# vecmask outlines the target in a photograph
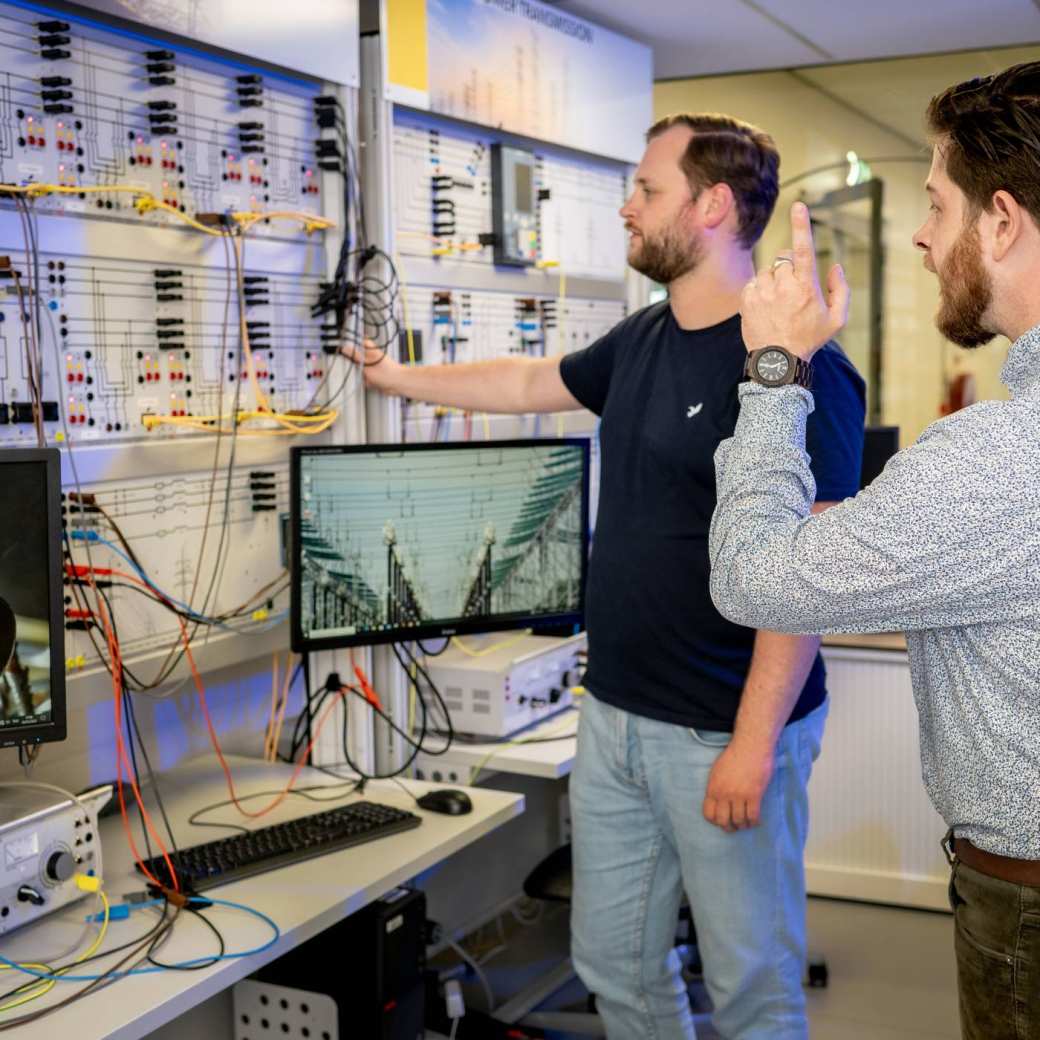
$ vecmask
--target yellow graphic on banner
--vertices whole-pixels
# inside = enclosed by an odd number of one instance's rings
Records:
[[[388,27],[388,82],[401,86],[424,92],[428,91],[428,54],[426,0],[386,0]]]

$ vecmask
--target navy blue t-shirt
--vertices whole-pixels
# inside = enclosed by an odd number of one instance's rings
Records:
[[[714,455],[719,442],[733,435],[739,410],[737,391],[746,357],[738,315],[712,327],[691,332],[680,329],[666,300],[631,315],[590,347],[561,359],[561,374],[568,391],[584,406],[600,416],[601,471],[598,515],[589,568],[586,607],[590,659],[585,684],[599,699],[635,714],[695,728],[731,732],[753,652],[754,630],[731,623],[716,610],[709,593],[708,530],[716,503]],[[839,501],[858,492],[863,440],[865,384],[840,348],[831,342],[816,354],[813,364],[815,410],[808,420],[806,440],[819,501]],[[790,721],[803,717],[825,700],[825,672],[818,655]]]

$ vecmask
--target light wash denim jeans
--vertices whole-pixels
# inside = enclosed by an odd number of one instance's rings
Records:
[[[692,1040],[695,1031],[674,945],[678,909],[684,888],[691,906],[707,987],[714,1005],[713,1025],[725,1040],[806,1040],[808,1033],[802,981],[806,957],[804,851],[808,825],[807,782],[820,746],[828,704],[786,728],[778,743],[775,772],[763,800],[759,826],[730,834],[707,822],[701,813],[709,772],[731,734],[694,730],[637,716],[607,705],[586,693],[581,710],[576,761],[570,784],[573,842],[572,956],[577,973],[593,994],[611,1040]]]

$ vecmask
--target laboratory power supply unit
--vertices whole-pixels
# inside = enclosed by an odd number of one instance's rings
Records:
[[[112,784],[104,785],[83,793],[76,803],[54,791],[16,784],[0,789],[0,937],[83,898],[97,887],[80,882],[83,877],[101,877],[101,843],[98,834],[98,813],[112,796]]]
[[[431,678],[443,696],[456,733],[478,737],[507,737],[572,705],[571,688],[579,684],[584,670],[582,661],[586,648],[585,633],[565,638],[533,635],[511,636],[497,633],[487,637],[483,645],[472,639],[464,646],[454,640],[442,654],[430,659],[427,667]]]

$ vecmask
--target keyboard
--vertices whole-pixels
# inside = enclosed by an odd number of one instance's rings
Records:
[[[417,827],[423,821],[415,814],[382,804],[360,801],[241,834],[182,849],[169,855],[183,889],[197,892]],[[171,885],[169,870],[162,855],[145,861],[136,868],[143,873],[145,868],[166,885]]]

